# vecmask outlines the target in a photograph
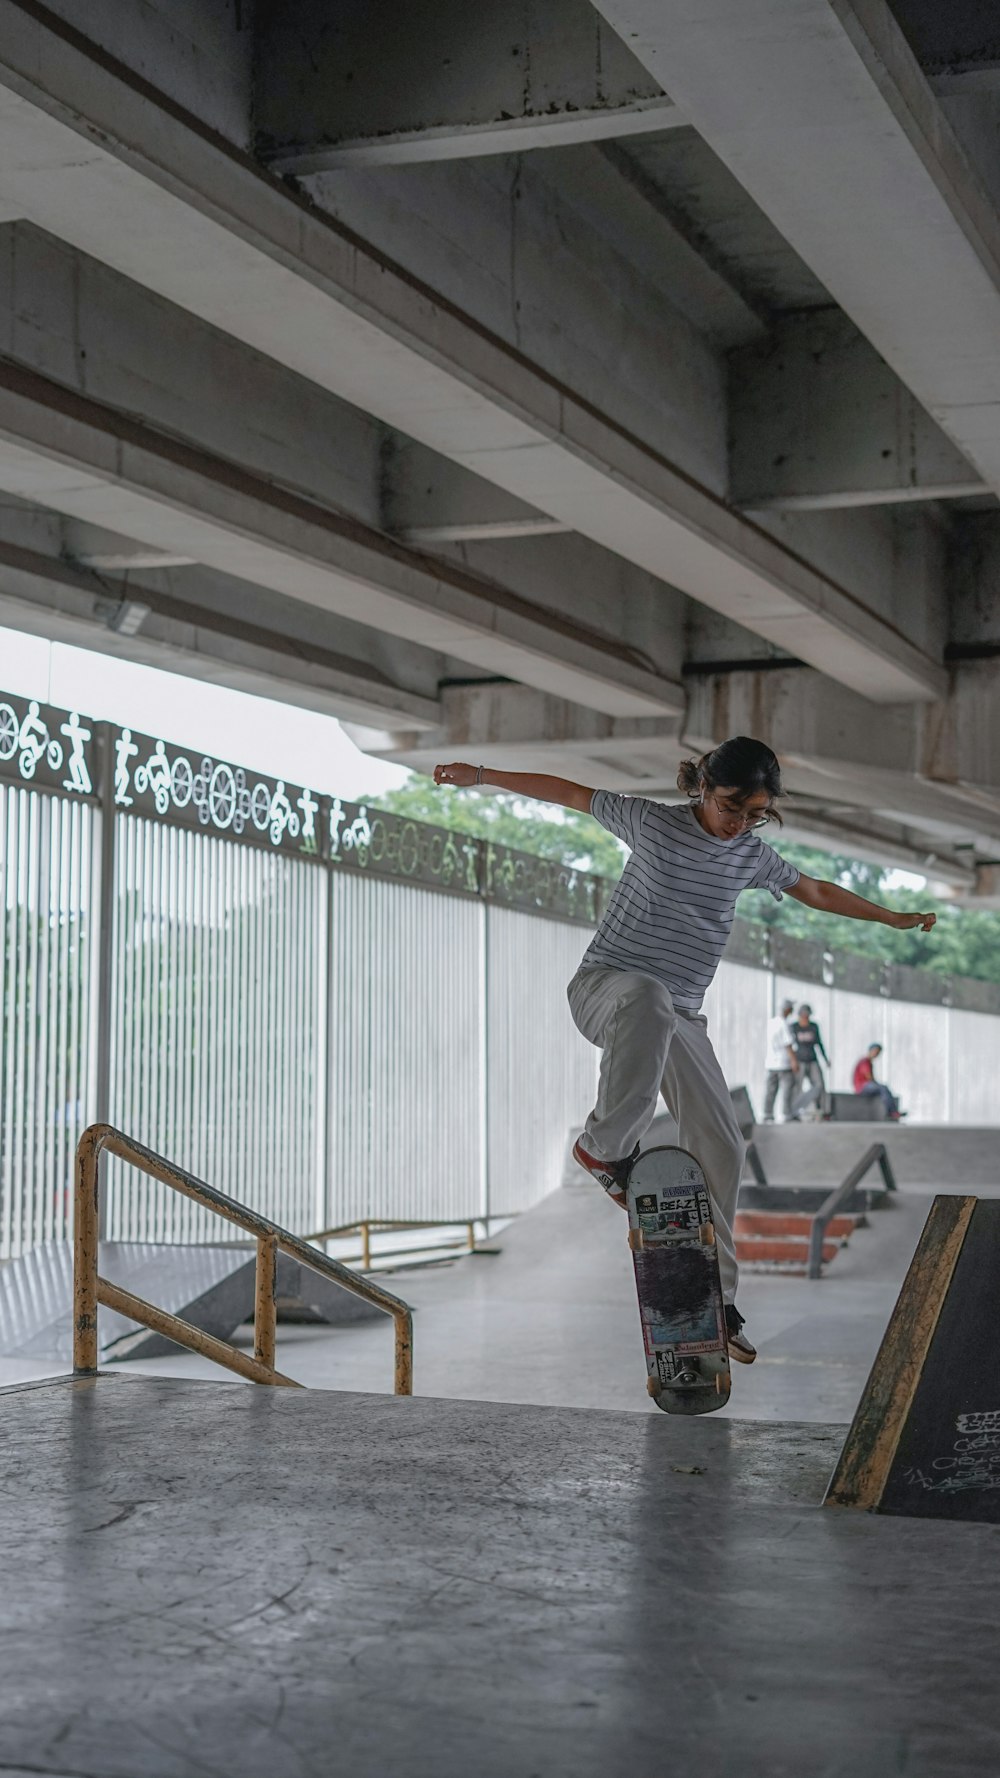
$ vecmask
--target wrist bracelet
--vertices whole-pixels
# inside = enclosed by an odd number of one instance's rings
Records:
[[[484,767],[480,764],[477,768],[475,781],[476,785],[482,785]]]

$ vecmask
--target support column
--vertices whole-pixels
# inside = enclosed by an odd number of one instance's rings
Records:
[[[105,1123],[111,1122],[111,1058],[114,972],[116,825],[114,772],[115,758],[112,726],[103,722],[99,729],[101,839],[96,868],[99,896],[95,1089],[93,1122]],[[99,1238],[106,1238],[109,1195],[105,1190],[100,1199]]]

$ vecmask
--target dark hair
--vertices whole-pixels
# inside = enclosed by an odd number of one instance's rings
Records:
[[[682,764],[677,777],[678,788],[691,798],[719,788],[731,788],[739,803],[763,792],[774,802],[784,794],[779,763],[772,749],[764,743],[747,736],[737,736],[727,740],[697,760],[687,760]],[[773,805],[765,814],[781,823],[781,814]]]

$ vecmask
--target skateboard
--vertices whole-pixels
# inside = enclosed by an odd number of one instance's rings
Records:
[[[697,1159],[682,1148],[662,1146],[641,1153],[631,1169],[627,1190],[628,1237],[633,1259],[647,1367],[647,1390],[659,1408],[668,1413],[693,1415],[711,1412],[725,1405],[730,1392],[730,1368],[715,1233],[707,1184]]]

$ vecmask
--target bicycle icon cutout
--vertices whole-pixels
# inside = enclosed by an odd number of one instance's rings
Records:
[[[27,780],[32,779],[40,761],[44,758],[52,771],[59,771],[63,765],[64,751],[60,742],[51,737],[47,725],[40,715],[40,706],[36,700],[31,700],[25,718],[19,719],[12,706],[6,703],[0,704],[0,761],[6,762],[19,753],[18,765],[21,775]]]

